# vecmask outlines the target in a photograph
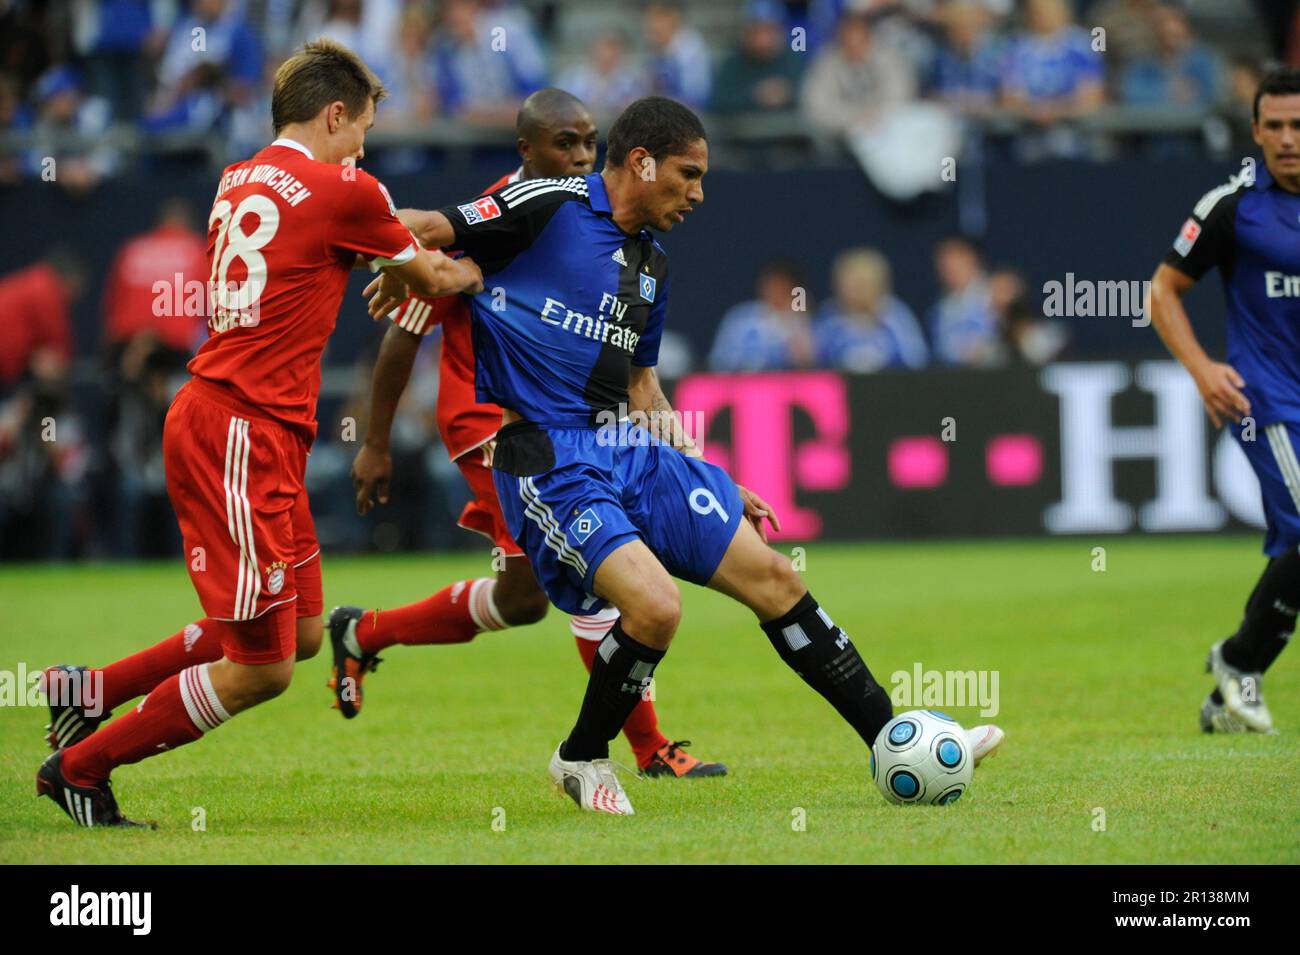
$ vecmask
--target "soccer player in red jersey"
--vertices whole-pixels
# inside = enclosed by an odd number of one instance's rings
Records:
[[[289,686],[295,661],[315,655],[322,639],[322,596],[319,551],[303,481],[307,453],[314,438],[321,355],[337,316],[350,272],[360,259],[421,294],[432,297],[481,288],[481,275],[473,262],[422,249],[399,219],[384,186],[356,166],[384,86],[356,55],[334,41],[318,40],[282,64],[275,79],[271,113],[277,138],[269,147],[223,171],[209,218],[210,336],[188,365],[192,378],[176,395],[165,422],[164,451],[168,491],[182,531],[190,575],[207,617],[157,646],[98,671],[54,667],[44,675],[52,713],[51,742],[60,747],[37,772],[37,793],[51,797],[78,825],[135,825],[121,815],[109,784],[112,769],[190,743],[241,711],[277,696]],[[148,695],[133,709],[99,729],[106,711],[144,692]],[[61,691],[74,682],[84,689],[79,700]]]
[[[495,555],[506,558],[496,577],[455,582],[425,600],[384,612],[346,606],[333,609],[328,624],[333,646],[335,706],[352,719],[361,707],[361,680],[378,661],[377,653],[392,645],[462,644],[480,632],[536,623],[545,616],[549,603],[520,547],[510,535],[493,482],[491,463],[494,439],[503,419],[500,407],[476,402],[470,311],[464,300],[454,297],[430,301],[416,295],[394,312],[375,366],[367,437],[352,466],[359,514],[368,512],[377,493],[379,503],[387,503],[391,467],[389,439],[393,417],[423,337],[440,325],[443,331],[436,420],[444,444],[475,496],[461,514],[459,524],[492,540]],[[597,128],[586,106],[570,93],[552,88],[533,93],[521,106],[516,128],[522,165],[487,188],[484,196],[518,180],[590,174],[596,157]],[[673,778],[724,775],[727,768],[722,763],[702,761],[685,750],[686,741],[670,741],[660,730],[653,702],[643,698],[622,727],[642,773]],[[570,623],[581,658],[590,671],[596,648],[619,615],[612,607],[593,616],[573,616]]]

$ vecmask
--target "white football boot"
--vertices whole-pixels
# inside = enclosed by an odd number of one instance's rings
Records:
[[[1214,702],[1212,693],[1207,696],[1200,709],[1200,729],[1206,733],[1245,733],[1250,732],[1247,726],[1229,713],[1224,705]]]
[[[550,763],[549,771],[556,788],[565,793],[584,810],[619,815],[631,815],[635,812],[630,801],[617,776],[613,762],[609,758],[589,761],[569,761],[562,758],[558,746]]]
[[[1228,664],[1222,656],[1222,640],[1212,646],[1207,659],[1206,669],[1214,677],[1223,700],[1226,711],[1235,719],[1245,725],[1248,730],[1261,733],[1270,733],[1274,731],[1272,718],[1262,696],[1261,674],[1244,672]]]
[[[964,731],[967,743],[971,753],[974,765],[978,766],[984,758],[994,755],[1005,738],[1005,732],[999,727],[991,723],[974,727]]]

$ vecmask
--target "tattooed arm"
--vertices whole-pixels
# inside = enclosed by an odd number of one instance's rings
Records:
[[[688,457],[703,459],[703,454],[683,425],[681,415],[674,410],[664,394],[654,368],[633,365],[629,385],[629,415],[642,414],[647,418],[646,428],[656,437],[679,450]],[[774,530],[780,531],[779,518],[765,501],[749,489],[736,484],[745,510],[745,517],[757,531],[763,541],[767,543],[768,537],[764,522],[770,523]]]
[[[703,458],[702,453],[684,427],[681,417],[673,408],[664,394],[654,367],[633,365],[631,369],[629,385],[629,413],[633,415],[639,412],[645,416],[644,426],[657,438],[679,450],[688,457]]]

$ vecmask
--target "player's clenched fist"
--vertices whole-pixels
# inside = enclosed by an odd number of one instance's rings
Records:
[[[474,261],[466,256],[451,261],[466,273],[460,280],[459,290],[465,294],[474,295],[483,291],[485,286],[481,269]]]
[[[374,505],[374,498],[377,493],[379,504],[388,504],[389,484],[392,472],[391,454],[363,444],[353,463],[351,474],[353,484],[356,491],[356,506],[358,515],[365,515]]]
[[[1244,415],[1250,414],[1251,404],[1241,390],[1246,383],[1233,367],[1225,363],[1211,362],[1194,372],[1194,379],[1207,413],[1216,427],[1220,427],[1224,418],[1239,422]]]

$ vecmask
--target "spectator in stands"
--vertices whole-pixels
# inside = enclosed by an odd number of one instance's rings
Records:
[[[173,28],[158,68],[158,88],[143,123],[146,130],[157,132],[173,130],[204,131],[214,128],[228,110],[249,106],[256,101],[263,70],[263,53],[258,37],[243,15],[242,4],[221,0],[195,0],[189,16],[181,18]]]
[[[55,62],[67,59],[66,51],[53,49],[57,32],[51,29],[48,22],[53,12],[49,3],[13,2],[6,0],[0,3],[0,68],[11,73],[19,82],[25,93],[31,82]]]
[[[53,66],[43,74],[36,84],[37,118],[32,130],[36,142],[24,159],[24,170],[29,176],[52,180],[74,195],[85,195],[103,179],[117,170],[119,159],[115,151],[96,139],[105,132],[108,125],[108,106],[103,100],[85,97],[80,75],[72,66]],[[81,138],[81,144],[68,146],[63,141],[69,135]]]
[[[513,128],[519,105],[526,96],[546,84],[546,64],[529,22],[511,10],[486,9],[477,0],[447,0],[443,10],[443,34],[436,47],[435,63],[438,91],[445,114],[487,125]]]
[[[103,295],[106,355],[111,392],[106,424],[109,435],[108,448],[112,464],[109,480],[115,492],[111,518],[114,557],[136,557],[174,552],[178,539],[166,492],[162,461],[162,424],[175,391],[184,380],[186,363],[205,336],[208,301],[206,239],[194,229],[190,208],[184,200],[173,198],[163,202],[156,227],[127,241],[113,261]]]
[[[453,527],[467,499],[467,489],[455,466],[449,463],[437,430],[434,411],[438,390],[440,333],[436,331],[425,338],[415,358],[410,379],[397,408],[392,427],[392,468],[390,503],[364,520],[355,511],[355,492],[350,477],[356,439],[343,436],[336,429],[323,429],[313,449],[306,476],[309,491],[318,504],[312,511],[323,548],[352,550],[447,549],[461,536]],[[331,416],[333,420],[363,423],[368,416],[374,349],[359,354],[351,370],[353,384],[346,399]]]
[[[68,400],[67,363],[52,350],[35,354],[29,366],[30,376],[7,400],[0,401],[0,559],[67,559],[74,556],[87,494],[86,470],[89,455],[81,422]]]
[[[919,77],[933,75],[937,47],[935,39],[940,26],[939,15],[942,9],[931,0],[850,0],[847,7],[869,16],[876,42],[895,51],[911,63],[915,74]],[[944,5],[951,0],[943,0]]]
[[[813,327],[819,366],[853,372],[873,372],[887,368],[921,368],[928,362],[928,350],[919,324],[910,308],[892,294],[890,266],[882,253],[870,248],[855,248],[839,254],[833,266],[834,297],[819,310]]]
[[[71,32],[74,49],[83,59],[89,91],[107,101],[114,122],[133,123],[140,118],[148,89],[147,65],[162,49],[175,12],[175,4],[146,0],[93,0],[71,4]]]
[[[30,129],[33,124],[33,115],[21,98],[19,82],[13,74],[0,71],[0,134],[21,132]],[[0,155],[0,186],[16,185],[23,177],[25,170],[25,157],[19,153],[7,151]]]
[[[299,14],[297,34],[301,43],[323,36],[336,40],[358,53],[371,67],[382,74],[393,54],[394,46],[400,42],[399,33],[404,5],[401,0],[309,0],[303,6]]]
[[[432,57],[433,45],[433,19],[427,6],[416,4],[406,8],[401,17],[396,51],[374,67],[384,82],[389,94],[383,109],[376,112],[376,125],[388,129],[421,128],[440,112]]]
[[[884,22],[880,36],[890,36],[887,45],[895,45],[918,65],[929,69],[927,42],[921,27],[936,26],[943,6],[951,0],[840,0],[806,0],[807,14],[805,19],[797,16],[798,7],[806,5],[798,0],[787,0],[792,23],[807,27],[808,51],[814,51],[834,40],[841,18],[848,12],[870,15],[875,22]],[[999,15],[1005,15],[1015,0],[976,0]]]
[[[146,339],[154,346],[174,352],[183,365],[206,335],[208,265],[205,238],[194,227],[192,211],[185,201],[174,197],[163,202],[155,227],[128,240],[117,254],[110,269],[104,291],[103,302],[106,342],[112,350],[119,353],[135,342]]]
[[[935,269],[943,294],[930,312],[928,323],[934,357],[941,363],[958,366],[985,367],[996,364],[1001,360],[1000,332],[991,299],[989,284],[979,252],[971,240],[954,235],[942,241],[936,247],[934,258]]]
[[[68,407],[68,372],[72,355],[71,306],[85,288],[84,267],[72,252],[56,250],[35,264],[0,278],[0,396],[7,396],[0,403],[0,557],[63,558],[72,556],[75,519],[85,495],[86,452],[80,422]]]
[[[649,69],[653,93],[672,98],[698,109],[708,105],[712,83],[712,71],[708,46],[699,31],[684,24],[681,12],[676,3],[663,0],[654,0],[645,9],[643,20],[645,34],[649,47]]]
[[[771,261],[761,269],[757,283],[757,298],[734,306],[723,316],[710,352],[709,363],[713,371],[751,371],[808,368],[816,362],[816,347],[807,310],[806,289],[796,265],[785,261]]]
[[[73,347],[71,307],[85,289],[85,272],[81,261],[71,252],[60,249],[52,252],[39,262],[0,278],[0,394],[11,392],[20,382],[41,370],[45,378],[61,377],[72,357]]]
[[[1253,56],[1243,55],[1232,59],[1227,71],[1227,90],[1228,100],[1225,107],[1225,117],[1233,134],[1233,149],[1253,153],[1257,148],[1252,135],[1254,95],[1263,77],[1263,71],[1258,61]]]
[[[774,0],[754,0],[748,6],[739,45],[723,62],[718,72],[713,90],[712,109],[717,114],[739,113],[757,110],[785,110],[794,108],[805,58],[792,50],[784,25],[781,6]]]
[[[1032,303],[1024,277],[1017,269],[1000,268],[989,276],[989,299],[1001,333],[1003,360],[1038,367],[1059,359],[1068,345],[1069,337],[1063,322],[1044,320],[1041,309]]]
[[[1151,107],[1195,107],[1206,111],[1215,104],[1220,94],[1220,63],[1211,51],[1195,40],[1185,14],[1172,5],[1162,5],[1155,11],[1156,47],[1152,53],[1137,58],[1124,69],[1120,86],[1121,100],[1129,105]]]
[[[149,331],[143,331],[110,354],[117,359],[110,371],[111,403],[105,422],[108,430],[108,451],[111,464],[106,475],[113,490],[113,509],[105,523],[111,525],[112,556],[123,558],[166,555],[178,551],[180,539],[167,495],[162,452],[163,425],[173,397],[187,377],[184,365],[191,355],[161,346]]]
[[[940,9],[945,41],[937,53],[932,92],[943,102],[962,113],[977,113],[990,110],[997,105],[1000,86],[1004,44],[992,29],[994,17],[987,7],[974,0],[957,0]]]
[[[803,112],[813,124],[825,130],[842,134],[875,124],[892,109],[913,99],[916,95],[917,81],[911,62],[890,48],[875,42],[869,18],[856,13],[847,13],[840,22],[836,42],[815,57],[804,83],[801,97]]]
[[[1158,44],[1157,13],[1165,0],[1102,0],[1087,9],[1088,23],[1104,30],[1106,61],[1112,66],[1112,77],[1119,77],[1126,66],[1135,60],[1156,55]]]
[[[1082,151],[1082,140],[1061,122],[1094,113],[1104,102],[1104,72],[1100,55],[1094,51],[1089,33],[1073,23],[1066,0],[1026,0],[1026,30],[1016,34],[1010,40],[1003,70],[1002,101],[1004,107],[1044,130],[1040,133],[1030,132],[1020,138],[1021,157],[1031,161],[1045,155],[1076,156]]]
[[[606,129],[623,109],[634,100],[651,93],[649,79],[646,73],[629,60],[627,41],[620,32],[608,32],[597,37],[592,45],[590,58],[568,70],[560,78],[557,85],[586,103],[600,128]]]

